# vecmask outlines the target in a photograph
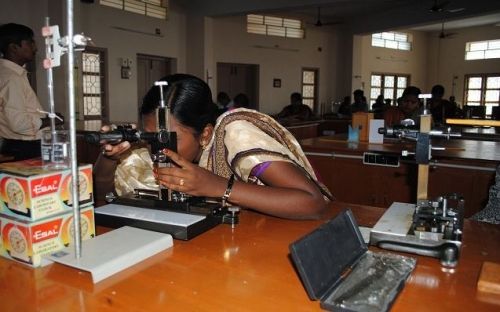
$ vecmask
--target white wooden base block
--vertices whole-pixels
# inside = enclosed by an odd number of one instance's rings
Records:
[[[73,245],[62,250],[46,256],[50,260],[82,270],[90,272],[94,283],[96,283],[106,278],[173,246],[173,240],[171,235],[126,226],[98,236],[92,239],[83,241],[81,258],[75,259],[75,251]]]

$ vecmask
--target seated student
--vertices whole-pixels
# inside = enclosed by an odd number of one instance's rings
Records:
[[[383,95],[379,95],[376,100],[372,105],[372,110],[375,111],[379,111],[383,109],[385,105],[384,97]]]
[[[252,109],[254,108],[252,104],[251,106],[249,99],[245,94],[241,93],[238,93],[233,100],[233,104],[232,109],[241,108],[247,108]]]
[[[386,109],[391,105],[387,106],[385,101],[383,95],[379,95],[376,100],[373,104],[371,109],[374,114],[375,119],[379,119],[383,118],[383,114]]]
[[[340,106],[338,110],[338,114],[344,117],[349,117],[351,114],[351,106],[350,108],[351,103],[350,96],[345,96],[343,101]]]
[[[219,92],[217,95],[217,105],[220,113],[222,113],[228,110],[228,107],[231,102],[231,100],[229,96],[226,92]]]
[[[450,96],[449,100],[453,109],[454,113],[448,117],[445,118],[464,118],[464,111],[460,107],[456,101],[455,98],[455,96]]]
[[[454,105],[449,101],[443,98],[445,91],[444,87],[441,85],[434,85],[431,90],[432,97],[429,101],[429,105],[434,123],[437,125],[444,125],[447,118],[452,118],[461,117],[463,114],[456,104]]]
[[[293,92],[290,97],[290,104],[284,107],[281,112],[274,116],[279,119],[288,119],[307,120],[313,117],[313,113],[310,107],[302,103],[302,95],[297,92]]]
[[[364,95],[364,91],[359,89],[358,89],[353,92],[354,100],[354,101],[351,105],[351,111],[352,113],[361,112],[366,112],[368,111],[368,107],[367,103],[366,98]]]
[[[421,103],[418,97],[421,92],[419,88],[412,86],[408,86],[403,92],[401,99],[401,104],[397,106],[392,106],[385,111],[384,114],[385,126],[391,127],[392,126],[401,124],[401,121],[405,119],[412,119],[417,125],[420,122],[419,117],[421,113]]]
[[[314,172],[298,143],[290,133],[269,116],[256,111],[241,108],[226,112],[216,120],[216,110],[209,87],[203,80],[190,75],[177,74],[162,78],[169,83],[164,91],[166,101],[171,113],[170,128],[177,133],[178,144],[176,153],[170,150],[163,151],[177,166],[170,168],[158,168],[154,170],[154,176],[159,183],[167,188],[192,195],[213,198],[220,198],[224,195],[228,196],[228,203],[283,218],[316,218],[325,210],[328,199],[332,198],[330,192],[318,181]],[[154,181],[151,160],[144,156],[145,149],[138,153],[131,151],[130,142],[123,142],[117,145],[102,144],[103,152],[97,160],[94,168],[97,198],[131,181],[150,182]],[[156,131],[156,117],[155,113],[159,100],[159,92],[157,87],[152,87],[144,98],[141,112],[145,131]]]

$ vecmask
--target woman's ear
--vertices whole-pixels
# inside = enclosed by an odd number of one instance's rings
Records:
[[[201,134],[200,139],[200,145],[202,146],[207,146],[211,139],[213,134],[214,128],[212,124],[207,124],[204,128]]]

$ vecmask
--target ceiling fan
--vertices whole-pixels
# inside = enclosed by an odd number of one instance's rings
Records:
[[[453,13],[461,12],[462,11],[466,9],[463,7],[459,8],[447,9],[447,6],[452,2],[450,1],[443,1],[439,2],[438,0],[434,0],[434,1],[433,5],[429,8],[429,12],[436,13],[440,13],[444,12]]]
[[[321,27],[324,26],[340,24],[340,22],[322,22],[321,19],[321,7],[318,7],[317,10],[317,19],[315,23],[309,23],[317,27]]]
[[[449,33],[445,32],[445,30],[444,28],[445,22],[442,22],[441,32],[439,33],[438,38],[441,39],[451,38],[455,35],[457,34],[455,33]]]

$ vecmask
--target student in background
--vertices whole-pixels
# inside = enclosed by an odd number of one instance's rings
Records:
[[[455,109],[451,103],[447,100],[443,98],[445,92],[445,88],[441,85],[434,85],[431,90],[432,98],[428,101],[433,120],[435,125],[443,125],[447,118],[454,117],[455,113]]]
[[[385,105],[384,97],[383,95],[379,95],[376,100],[372,105],[372,110],[375,111],[379,111],[383,109]]]
[[[421,109],[422,105],[418,97],[421,92],[419,88],[412,86],[408,86],[403,92],[401,99],[401,104],[398,106],[392,106],[385,111],[384,114],[385,126],[391,127],[392,126],[401,124],[401,120],[409,119],[413,120],[415,124],[419,124],[419,116],[421,113]]]
[[[281,112],[274,116],[279,119],[288,119],[307,120],[313,117],[313,113],[310,107],[302,103],[302,95],[297,92],[293,92],[290,97],[290,104],[284,107]]]
[[[351,105],[351,111],[352,113],[361,112],[367,112],[368,110],[368,106],[366,101],[366,97],[364,95],[364,91],[359,89],[358,89],[353,92],[354,100],[354,101]]]
[[[233,100],[233,109],[239,108],[243,108],[254,109],[254,105],[250,104],[249,98],[244,94],[242,93],[238,93]]]
[[[339,108],[338,113],[339,114],[344,117],[350,117],[351,115],[351,100],[350,96],[345,96],[344,99]]]
[[[376,100],[374,104],[372,106],[371,110],[374,114],[375,118],[379,119],[382,118],[383,118],[383,114],[384,112],[388,107],[385,102],[384,99],[383,95],[379,95]]]
[[[217,96],[217,105],[220,113],[222,113],[228,110],[228,108],[231,102],[231,100],[229,96],[226,92],[219,92]]]

